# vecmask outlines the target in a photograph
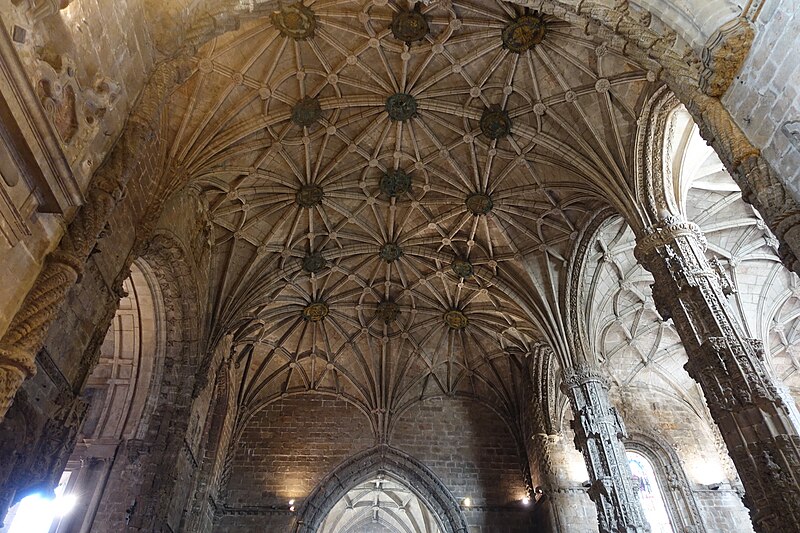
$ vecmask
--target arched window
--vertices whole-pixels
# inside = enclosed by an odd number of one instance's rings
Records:
[[[646,519],[650,525],[652,533],[674,533],[666,506],[654,468],[650,460],[640,453],[632,450],[625,450],[634,480],[634,484],[642,504]]]

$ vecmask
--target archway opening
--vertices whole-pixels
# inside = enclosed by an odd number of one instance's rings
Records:
[[[145,430],[142,423],[153,409],[153,387],[159,380],[155,379],[163,360],[163,304],[158,282],[149,265],[138,259],[131,267],[131,274],[123,283],[124,292],[99,351],[97,364],[87,381],[82,394],[87,404],[87,411],[75,447],[56,488],[50,494],[37,492],[26,496],[9,510],[0,533],[53,533],[94,530],[96,515],[104,495],[111,492],[109,477],[120,448],[130,439],[142,438]]]
[[[427,503],[402,482],[388,475],[378,474],[350,489],[332,508],[319,529],[319,533],[403,533],[410,531],[421,533],[441,533],[442,529]]]

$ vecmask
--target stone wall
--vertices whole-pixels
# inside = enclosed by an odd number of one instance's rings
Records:
[[[267,531],[283,531],[293,516],[288,510],[290,500],[295,500],[298,506],[323,478],[339,464],[355,453],[373,446],[375,442],[369,421],[358,409],[345,401],[321,395],[312,394],[281,399],[269,405],[253,416],[234,444],[232,452],[234,456],[228,483],[225,489],[225,514],[219,519],[214,531],[224,532]]]
[[[390,438],[391,445],[415,457],[435,473],[459,501],[469,497],[473,506],[465,511],[468,522],[475,533],[528,531],[529,511],[521,502],[526,493],[520,458],[515,438],[505,423],[497,414],[477,402],[455,398],[424,400],[416,404],[398,418]]]
[[[253,417],[234,446],[234,461],[226,490],[225,513],[218,519],[214,532],[283,530],[291,523],[292,515],[288,510],[290,499],[298,507],[324,476],[349,457],[374,445],[375,441],[368,419],[354,407],[343,401],[315,395],[305,395],[276,401]],[[414,457],[436,474],[457,500],[472,499],[471,506],[463,508],[472,533],[526,532],[530,530],[530,510],[521,503],[525,490],[515,438],[497,414],[477,403],[459,399],[431,399],[416,404],[398,418],[389,440],[390,445]]]
[[[755,24],[755,39],[741,71],[731,87],[723,98],[723,103],[752,143],[763,150],[764,157],[772,164],[796,199],[800,199],[800,108],[800,59],[795,52],[800,42],[800,5],[794,0],[766,0]]]

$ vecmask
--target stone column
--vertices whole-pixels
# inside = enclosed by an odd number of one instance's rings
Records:
[[[747,338],[726,299],[734,290],[721,265],[705,257],[706,241],[698,226],[678,217],[668,217],[639,237],[635,252],[637,259],[654,275],[653,295],[657,309],[664,319],[672,318],[688,355],[686,370],[702,387],[710,411],[718,426],[745,488],[745,503],[751,512],[755,530],[760,533],[800,531],[800,434],[791,421],[789,410],[765,368],[763,346],[760,340]]]
[[[573,426],[576,447],[584,456],[591,483],[588,493],[597,506],[600,533],[641,533],[650,531],[632,482],[632,475],[621,439],[626,437],[624,425],[616,410],[611,404],[608,393],[608,383],[595,370],[586,367],[564,370],[562,390],[569,397],[574,416]]]

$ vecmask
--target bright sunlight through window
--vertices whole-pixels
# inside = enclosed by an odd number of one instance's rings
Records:
[[[30,495],[23,499],[10,510],[5,522],[10,525],[7,533],[49,533],[54,525],[72,510],[76,502],[76,497],[65,493],[66,486],[70,476],[70,472],[64,472],[56,488],[54,498],[47,498],[39,494]]]

